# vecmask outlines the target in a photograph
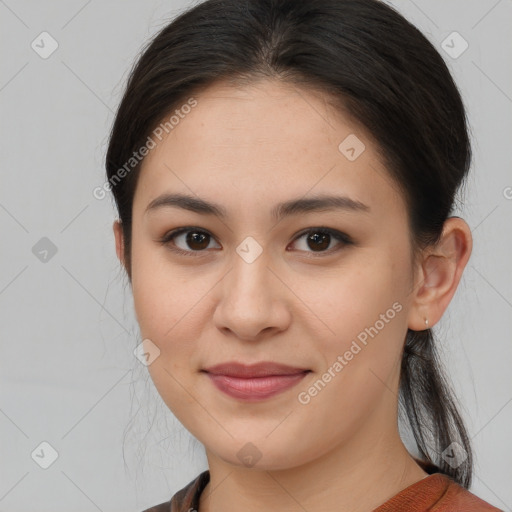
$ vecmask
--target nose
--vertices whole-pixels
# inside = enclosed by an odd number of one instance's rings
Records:
[[[286,330],[290,323],[291,317],[290,304],[289,300],[293,294],[282,281],[286,281],[274,269],[270,268],[268,259],[262,254],[254,261],[249,263],[235,253],[232,267],[219,284],[219,296],[213,318],[215,325],[226,334],[230,333],[240,339],[252,341],[274,336],[278,333]]]

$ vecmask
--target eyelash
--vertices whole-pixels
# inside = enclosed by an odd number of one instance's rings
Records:
[[[329,249],[325,251],[320,251],[316,253],[313,251],[304,251],[312,254],[311,258],[321,257],[324,255],[329,255],[340,250],[343,246],[352,245],[354,243],[348,235],[339,231],[324,227],[313,227],[299,233],[294,239],[294,243],[305,235],[314,233],[317,234],[324,234],[329,235],[340,243],[340,247],[337,249]],[[206,234],[213,238],[215,238],[209,232],[203,229],[191,226],[193,227],[185,227],[176,229],[167,233],[160,239],[157,241],[172,251],[185,256],[199,257],[207,250],[195,251],[192,250],[188,251],[178,248],[174,243],[170,244],[174,239],[181,234],[191,232],[202,234]]]

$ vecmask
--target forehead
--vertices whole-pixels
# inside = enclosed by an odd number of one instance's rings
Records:
[[[330,98],[319,91],[307,90],[288,84],[265,80],[253,84],[235,87],[225,82],[214,84],[192,98],[197,102],[193,108],[184,109],[175,125],[164,134],[144,160],[139,178],[136,196],[147,204],[160,193],[178,190],[223,203],[237,200],[246,205],[264,196],[271,209],[271,203],[309,194],[340,192],[366,204],[379,203],[383,209],[397,206],[401,199],[396,186],[381,162],[369,134],[329,102]]]

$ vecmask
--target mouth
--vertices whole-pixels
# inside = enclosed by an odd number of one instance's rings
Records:
[[[231,397],[240,400],[253,402],[267,399],[283,392],[297,385],[312,370],[288,366],[270,362],[264,362],[251,365],[246,365],[234,362],[230,362],[210,367],[202,370],[218,390]]]

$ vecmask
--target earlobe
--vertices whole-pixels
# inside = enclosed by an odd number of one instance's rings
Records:
[[[455,293],[472,250],[472,238],[470,228],[464,220],[458,217],[451,217],[445,222],[441,238],[436,246],[426,249],[417,273],[418,277],[412,293],[413,299],[409,314],[409,329],[417,331],[424,330],[438,322],[444,313]],[[427,327],[425,320],[429,321]]]
[[[113,224],[113,229],[115,238],[115,242],[116,252],[118,258],[122,265],[125,266],[124,249],[124,239],[121,221],[117,220]]]

